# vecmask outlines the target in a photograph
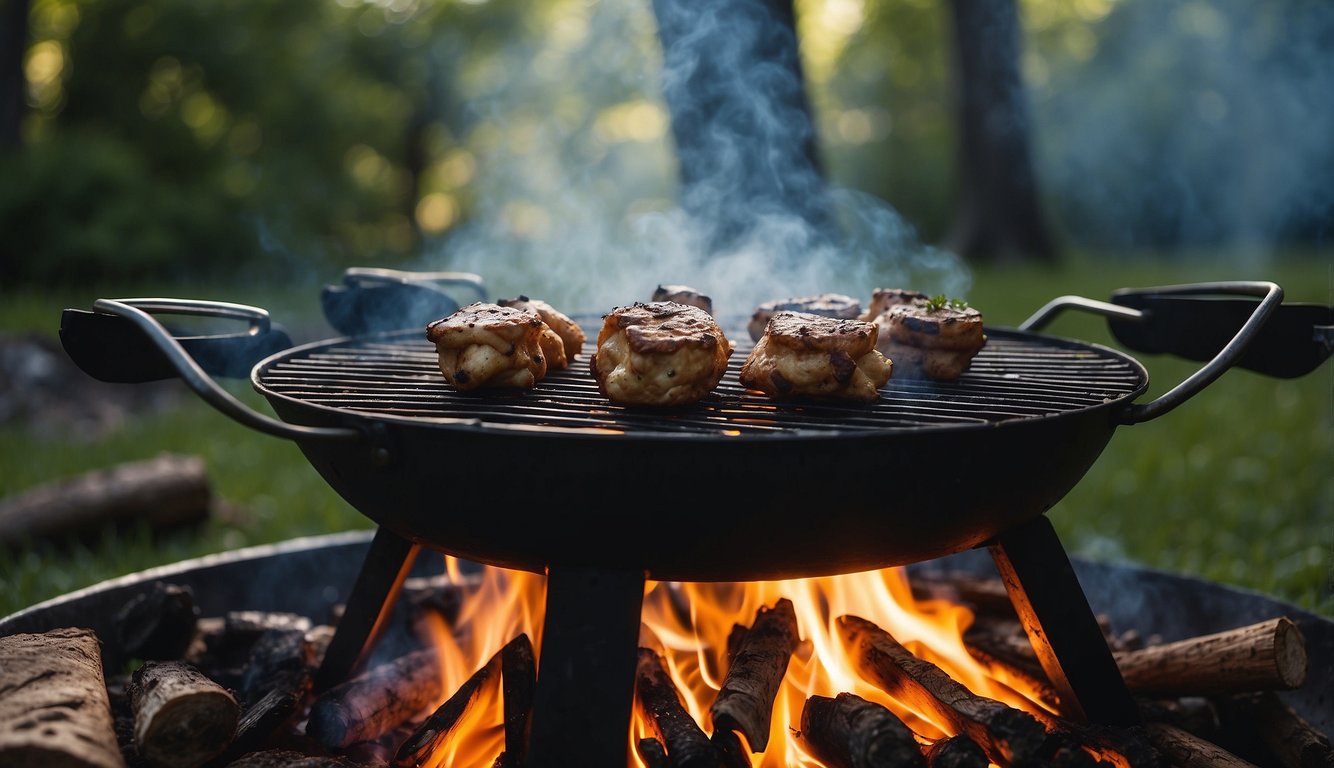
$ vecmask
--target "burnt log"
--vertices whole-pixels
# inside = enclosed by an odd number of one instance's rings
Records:
[[[1140,694],[1165,696],[1208,695],[1252,692],[1262,690],[1288,690],[1300,687],[1306,678],[1308,663],[1304,637],[1299,627],[1288,617],[1276,618],[1216,633],[1114,654],[1128,687]]]
[[[274,629],[266,632],[252,645],[249,657],[244,667],[236,692],[240,700],[247,705],[259,699],[272,689],[277,680],[299,670],[314,670],[317,665],[316,648],[307,637],[307,632],[299,629]]]
[[[990,761],[982,747],[969,737],[960,734],[938,740],[927,749],[925,755],[929,768],[988,768]]]
[[[838,618],[836,623],[843,643],[862,678],[884,690],[898,700],[921,711],[932,713],[938,720],[949,724],[954,733],[962,733],[977,742],[992,761],[1002,765],[1013,765],[1035,761],[1040,757],[1046,738],[1046,729],[1033,715],[990,698],[974,694],[933,663],[915,656],[888,633],[873,623],[856,616],[846,615]]]
[[[185,654],[196,633],[199,613],[191,587],[155,581],[144,591],[137,594],[118,609],[114,616],[114,632],[125,657],[149,660],[178,660]]]
[[[308,755],[289,749],[275,749],[272,750],[252,752],[228,764],[228,768],[366,768],[364,763],[341,756]]]
[[[642,738],[636,741],[636,752],[647,768],[671,768],[672,764],[662,743],[657,738]]]
[[[1259,744],[1285,768],[1334,768],[1334,749],[1328,736],[1321,733],[1272,691],[1249,693],[1217,698],[1215,704],[1222,731],[1239,740],[1243,734],[1251,741]]]
[[[715,731],[710,738],[725,768],[751,768],[750,753],[738,732],[730,730]]]
[[[955,571],[938,574],[922,573],[909,575],[910,586],[915,600],[941,599],[969,606],[977,614],[1000,619],[1019,620],[1003,581],[995,577],[988,578],[961,571]]]
[[[1241,758],[1210,741],[1203,739],[1175,726],[1164,723],[1147,723],[1144,727],[1147,734],[1156,749],[1168,758],[1176,768],[1256,768],[1255,764]]]
[[[127,689],[134,713],[134,742],[138,753],[155,765],[165,768],[194,768],[205,764],[225,751],[234,738],[240,714],[240,705],[232,694],[193,666],[181,661],[147,661],[134,671]]]
[[[761,605],[754,620],[742,639],[710,710],[714,731],[733,730],[743,734],[752,752],[763,752],[768,744],[773,704],[792,655],[799,642],[795,610],[791,599],[781,598],[771,607]]]
[[[0,636],[0,764],[10,768],[45,768],[56,765],[83,768],[126,768],[118,742],[101,659],[99,639],[92,630],[81,628],[62,628],[43,633]]]
[[[344,748],[356,742],[374,739],[414,717],[437,701],[441,694],[441,671],[437,652],[433,649],[423,649],[409,653],[375,667],[331,688],[319,695],[312,706],[306,729],[306,734],[328,748]]]
[[[517,766],[523,766],[527,761],[531,724],[530,715],[534,704],[537,674],[534,649],[530,639],[526,633],[520,635],[501,649],[502,703],[505,734],[505,756],[508,763]]]
[[[831,768],[920,768],[928,764],[911,730],[888,708],[845,691],[833,697],[814,695],[807,698],[801,714],[801,737],[813,755]]]
[[[656,738],[664,745],[672,765],[676,768],[722,768],[723,760],[714,744],[686,709],[661,656],[651,649],[640,647],[638,651],[635,692],[639,706],[655,733]]]
[[[447,742],[458,724],[472,707],[485,685],[502,671],[505,648],[515,644],[526,644],[531,646],[526,634],[521,634],[508,643],[479,668],[442,704],[418,726],[398,750],[391,764],[397,768],[413,768],[421,764],[439,746]]]
[[[241,756],[261,749],[268,745],[280,728],[292,721],[313,689],[313,671],[309,669],[298,669],[274,681],[270,689],[256,701],[244,709],[237,723],[236,732],[231,744],[213,765],[231,765]]]
[[[13,547],[34,539],[79,538],[111,524],[143,520],[156,531],[201,522],[208,517],[212,501],[212,489],[201,457],[165,454],[148,460],[131,462],[42,485],[0,501],[0,546]]]

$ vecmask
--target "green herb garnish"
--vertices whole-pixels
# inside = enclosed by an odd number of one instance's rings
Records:
[[[924,306],[928,312],[932,312],[947,308],[949,308],[961,311],[968,308],[968,303],[964,300],[956,298],[948,298],[943,293],[927,299]]]

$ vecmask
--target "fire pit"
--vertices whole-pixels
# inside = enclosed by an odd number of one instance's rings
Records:
[[[490,566],[546,573],[540,672],[532,707],[530,765],[623,764],[636,674],[636,641],[646,580],[700,582],[754,581],[825,576],[922,563],[984,547],[999,570],[1028,637],[1065,713],[1077,722],[1135,724],[1140,718],[1079,580],[1044,513],[1078,482],[1117,428],[1164,415],[1235,364],[1286,376],[1312,369],[1328,356],[1312,326],[1328,325],[1329,308],[1281,307],[1282,290],[1270,283],[1227,283],[1120,292],[1108,303],[1065,297],[1042,309],[1018,330],[989,329],[989,342],[961,381],[948,385],[890,381],[882,402],[865,409],[810,403],[780,408],[735,384],[736,361],[714,399],[685,411],[645,413],[608,405],[576,368],[550,377],[527,397],[463,397],[445,387],[419,331],[365,332],[290,349],[262,310],[234,305],[166,300],[98,301],[93,314],[67,311],[61,334],[69,353],[89,373],[109,381],[141,381],[175,374],[226,415],[261,431],[294,440],[331,486],[380,527],[371,539],[315,683],[320,691],[339,684],[360,668],[422,546]],[[1149,327],[1152,344],[1189,357],[1198,350],[1199,321],[1221,340],[1195,375],[1147,405],[1132,402],[1147,388],[1147,375],[1137,360],[1112,350],[1036,332],[1054,313],[1072,307],[1107,315],[1123,340]],[[705,501],[658,510],[691,516],[683,529],[710,532],[691,541],[659,535],[651,515],[632,515],[615,502],[643,494],[637,466],[698,478],[723,465],[756,482],[725,483]],[[581,498],[555,513],[475,514],[493,504],[495,489],[512,487],[514,456],[535,457],[525,469],[531,492],[567,486],[569,477],[597,478]],[[249,373],[282,420],[246,409],[210,378],[245,368],[216,350],[239,343],[263,359]],[[153,314],[185,313],[244,319],[251,328],[233,339],[176,339]],[[896,473],[892,509],[880,484],[843,483],[832,505],[822,477],[881,476],[888,466]],[[439,475],[442,458],[467,454],[468,475],[446,485]],[[1303,363],[1277,371],[1266,348],[1293,349]],[[812,505],[821,506],[821,526],[804,524]],[[1285,333],[1268,333],[1270,317],[1281,317]],[[764,510],[762,522],[735,510]],[[938,514],[915,514],[929,504]]]

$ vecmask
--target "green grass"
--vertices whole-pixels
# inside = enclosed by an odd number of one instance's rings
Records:
[[[1325,615],[1334,616],[1334,362],[1301,379],[1279,380],[1240,370],[1231,371],[1177,409],[1148,423],[1119,427],[1091,470],[1049,516],[1070,553],[1095,559],[1125,561],[1255,590]],[[172,410],[129,420],[122,429],[101,439],[41,435],[11,426],[0,428],[0,496],[16,493],[40,483],[169,451],[202,455],[224,509],[196,531],[163,535],[143,529],[104,532],[93,544],[45,545],[0,554],[0,615],[111,577],[200,555],[306,535],[369,527],[371,523],[341,500],[313,470],[293,443],[239,426],[187,393]],[[1082,261],[1053,272],[1034,269],[978,270],[967,298],[995,326],[1015,326],[1053,297],[1070,294],[1105,300],[1112,290],[1208,280],[1269,279],[1284,285],[1288,301],[1334,303],[1334,278],[1328,258],[1293,259],[1248,270],[1200,259],[1174,265],[1145,261],[1115,265]],[[36,330],[54,335],[62,307],[87,305],[97,296],[165,295],[244,300],[272,309],[279,320],[294,315],[319,323],[316,290],[308,288],[257,296],[254,288],[193,291],[161,286],[151,289],[50,292],[0,296],[0,333]],[[1044,331],[1116,347],[1100,317],[1067,312]],[[1150,369],[1151,389],[1142,401],[1162,393],[1196,369],[1197,363],[1135,354]],[[267,405],[242,382],[227,386],[254,408],[267,413]]]

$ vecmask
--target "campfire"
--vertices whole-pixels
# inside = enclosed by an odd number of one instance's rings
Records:
[[[1306,643],[1298,626],[1285,615],[1170,643],[1105,626],[1105,636],[1143,720],[1125,727],[1090,724],[1070,717],[1042,670],[1001,580],[962,571],[917,571],[896,567],[828,577],[762,582],[648,582],[644,595],[630,729],[625,735],[626,765],[636,768],[667,766],[1065,766],[1314,765],[1334,757],[1329,741],[1275,694],[1304,685],[1308,667]],[[116,610],[110,643],[143,662],[128,672],[101,668],[95,633],[71,627],[0,638],[6,662],[26,653],[31,665],[20,684],[7,679],[1,715],[21,734],[26,719],[54,723],[26,746],[85,760],[95,741],[69,739],[70,732],[90,734],[133,766],[530,766],[527,745],[543,637],[546,579],[534,573],[475,565],[446,556],[443,572],[404,580],[391,623],[353,676],[321,692],[313,684],[334,628],[329,623],[291,612],[241,610],[200,617],[190,588],[157,579]],[[1251,743],[1266,745],[1265,757],[1238,757],[1219,745],[1220,723],[1243,724]],[[63,705],[53,689],[107,702],[107,709]],[[559,764],[581,764],[577,754]]]

